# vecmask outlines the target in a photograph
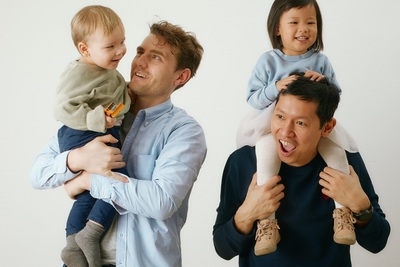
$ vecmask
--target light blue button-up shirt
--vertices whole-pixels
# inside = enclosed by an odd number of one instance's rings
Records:
[[[122,183],[101,175],[92,175],[91,184],[91,194],[96,198],[102,199],[112,204],[122,216],[118,216],[116,266],[144,266],[173,267],[182,265],[181,253],[180,232],[187,218],[189,196],[206,155],[206,145],[204,133],[200,125],[182,109],[175,107],[169,100],[161,104],[138,112],[133,124],[124,141],[122,151],[130,178],[128,183]],[[48,144],[40,153],[35,161],[31,171],[30,178],[33,187],[38,189],[53,188],[61,185],[77,175],[70,172],[66,166],[67,152],[59,153],[57,137],[53,137]]]

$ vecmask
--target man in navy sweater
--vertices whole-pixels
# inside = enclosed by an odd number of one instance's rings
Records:
[[[328,136],[335,126],[336,121],[333,117],[340,98],[336,88],[325,80],[317,82],[304,77],[300,77],[279,93],[272,119],[271,128],[282,164],[278,176],[274,176],[264,185],[258,186],[256,180],[256,159],[254,147],[245,146],[232,153],[228,159],[223,174],[220,200],[213,232],[214,245],[218,255],[227,260],[239,255],[239,266],[244,267],[266,266],[271,267],[322,267],[344,267],[351,266],[350,246],[335,243],[333,239],[333,225],[332,212],[335,207],[334,200],[349,208],[354,216],[353,220],[358,244],[374,254],[381,251],[386,245],[390,230],[390,226],[378,202],[378,198],[360,153],[346,153],[350,168],[350,174],[345,174],[328,167],[317,151],[317,145],[320,139]],[[275,211],[279,227],[280,237],[272,235],[279,242],[274,253],[256,257],[254,250],[257,220],[266,218]]]

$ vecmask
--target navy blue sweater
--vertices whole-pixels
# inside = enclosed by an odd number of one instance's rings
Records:
[[[276,214],[280,228],[281,239],[275,252],[271,254],[260,256],[255,256],[254,251],[256,224],[251,234],[243,235],[237,232],[233,225],[233,218],[237,210],[244,200],[253,175],[256,171],[256,159],[254,147],[245,146],[231,154],[227,161],[223,174],[221,189],[220,203],[217,209],[217,216],[213,232],[213,240],[216,251],[220,257],[228,260],[239,255],[239,266],[246,267],[266,266],[271,267],[330,267],[344,267],[351,266],[350,251],[350,246],[336,244],[333,240],[333,223],[332,214],[335,207],[333,200],[323,196],[318,182],[320,178],[319,174],[326,165],[319,153],[310,163],[300,167],[294,167],[282,163],[279,174],[285,187],[284,191],[285,195]],[[374,215],[368,225],[362,228],[356,228],[357,242],[367,250],[376,253],[380,251],[385,247],[390,231],[390,226],[378,203],[378,197],[374,190],[372,183],[363,161],[359,153],[347,153],[348,162],[352,166],[359,177],[362,187],[369,198],[375,210]]]

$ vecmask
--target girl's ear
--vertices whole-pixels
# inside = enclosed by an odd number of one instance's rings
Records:
[[[279,26],[276,31],[276,36],[280,36],[281,34],[280,33]]]

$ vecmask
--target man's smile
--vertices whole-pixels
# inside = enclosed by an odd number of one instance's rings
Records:
[[[136,74],[134,75],[142,78],[146,78],[146,77],[143,73],[137,72],[133,73]]]
[[[282,151],[285,153],[291,152],[296,149],[296,146],[293,144],[289,142],[283,140],[279,140],[279,143],[280,141]]]

